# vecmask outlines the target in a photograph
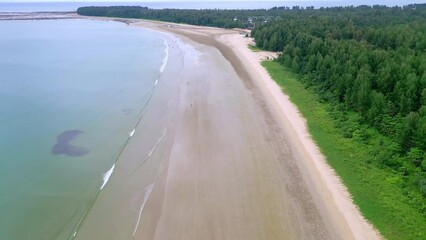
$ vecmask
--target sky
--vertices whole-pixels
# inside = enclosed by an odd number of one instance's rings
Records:
[[[224,2],[229,1],[233,2],[258,1],[262,0],[0,0],[0,2],[16,3],[21,2],[128,2],[186,2]],[[286,2],[290,3],[299,2],[318,2],[349,3],[355,5],[368,3],[370,1],[362,0],[283,0],[264,0],[270,2],[282,2],[280,3]],[[390,0],[374,1],[371,2],[377,3],[377,2],[386,6],[386,2],[390,2],[393,4],[397,3],[402,5],[414,3],[426,3],[426,0]]]
[[[218,1],[225,2],[229,1],[234,2],[241,1],[239,2],[252,1],[261,1],[263,0],[0,0],[0,2],[192,2],[216,2]],[[305,1],[314,2],[325,2],[330,1],[335,2],[339,2],[339,0],[284,0],[286,1],[280,0],[265,0],[263,1],[271,2],[307,2]]]

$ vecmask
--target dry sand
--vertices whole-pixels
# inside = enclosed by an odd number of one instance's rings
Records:
[[[163,154],[163,159],[155,178],[155,183],[143,189],[151,194],[140,194],[139,199],[143,199],[143,210],[138,217],[132,238],[137,239],[282,239],[380,239],[379,235],[363,218],[352,202],[349,195],[308,134],[305,122],[288,98],[269,76],[259,62],[267,57],[273,57],[274,53],[250,51],[247,47],[251,40],[244,37],[243,30],[229,30],[135,20],[131,25],[172,33],[183,41],[182,50],[184,62],[179,90],[179,100],[176,104],[177,112],[172,125],[168,127],[167,154]],[[199,54],[185,54],[185,48],[194,48]]]

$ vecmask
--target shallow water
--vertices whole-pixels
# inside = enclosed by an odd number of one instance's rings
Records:
[[[56,20],[52,21],[16,21],[0,22],[0,239],[55,239],[70,235],[101,189],[105,187],[114,170],[115,161],[130,137],[129,133],[135,128],[153,92],[167,60],[167,47],[161,35],[151,31],[129,27],[124,24],[116,22],[81,20]]]

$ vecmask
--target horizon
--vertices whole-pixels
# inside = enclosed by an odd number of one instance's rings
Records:
[[[374,1],[362,0],[357,0],[353,1],[349,0],[286,0],[288,1],[274,0],[263,1],[255,0],[234,0],[230,1],[224,0],[219,0],[215,1],[209,0],[203,0],[199,1],[193,0],[147,0],[143,1],[137,0],[93,0],[89,1],[83,0],[75,0],[71,1],[61,0],[24,0],[13,1],[9,0],[0,0],[0,3],[93,3],[155,3],[164,3],[173,2],[177,3],[182,2],[192,2],[201,3],[203,2],[207,3],[220,2],[274,2],[286,5],[290,3],[336,3],[356,5],[385,5],[389,6],[389,1],[391,5],[395,4],[399,5],[416,4],[421,4],[426,2],[421,0],[417,0],[411,1],[403,0],[385,1],[385,2],[378,0]]]

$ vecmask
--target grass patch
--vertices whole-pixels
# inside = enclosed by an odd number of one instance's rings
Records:
[[[262,63],[271,76],[282,88],[306,119],[309,131],[329,163],[335,170],[349,190],[353,197],[354,202],[358,205],[362,213],[381,233],[386,239],[426,239],[426,217],[423,210],[418,206],[424,206],[426,200],[408,186],[401,186],[403,177],[388,168],[380,167],[375,158],[375,151],[379,151],[380,146],[385,139],[374,130],[358,123],[351,122],[356,129],[350,137],[345,136],[344,131],[333,115],[333,106],[326,103],[321,103],[317,95],[298,81],[299,77],[291,73],[287,69],[277,62],[266,61]],[[364,141],[360,133],[368,135],[368,142]],[[350,121],[354,114],[350,114],[346,121]]]
[[[256,46],[257,45],[252,44],[248,44],[248,48],[254,52],[255,52],[264,51]]]

